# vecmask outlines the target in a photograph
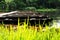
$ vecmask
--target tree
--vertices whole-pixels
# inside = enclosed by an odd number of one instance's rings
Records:
[[[16,10],[16,3],[15,2],[11,2],[10,4],[9,2],[9,11],[13,11]]]
[[[38,7],[38,1],[40,0],[26,0],[26,4],[29,6],[34,7]]]
[[[25,4],[24,0],[14,0],[14,1],[17,5],[17,9],[19,10],[23,10],[26,6],[26,2]]]
[[[48,0],[47,2],[49,3],[47,3],[49,8],[56,8],[58,4],[59,1],[57,0]],[[59,2],[59,4],[60,4],[60,3]]]
[[[6,7],[6,3],[3,1],[1,1],[0,4],[0,9],[1,11],[5,11]]]
[[[5,0],[6,3],[10,3],[11,2],[15,0]]]

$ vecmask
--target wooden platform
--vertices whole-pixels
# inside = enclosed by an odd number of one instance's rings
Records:
[[[29,19],[29,23],[31,23],[31,25],[35,25],[35,22],[37,24],[41,23],[42,25],[45,20],[44,26],[46,22],[48,25],[48,22],[52,22],[53,19],[48,16],[49,15],[44,15],[37,12],[30,12],[32,11],[27,12],[23,12],[15,11],[16,12],[12,12],[1,14],[0,15],[1,15],[0,18],[0,22],[1,24],[3,20],[4,24],[17,24],[18,22],[18,17],[20,20],[20,22],[24,22],[26,20],[26,24],[28,20],[27,19]]]

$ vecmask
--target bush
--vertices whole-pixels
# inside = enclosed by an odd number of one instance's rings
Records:
[[[29,10],[34,11],[37,9],[34,7],[26,7],[25,10]]]

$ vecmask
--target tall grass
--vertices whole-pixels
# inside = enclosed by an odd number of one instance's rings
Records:
[[[0,40],[60,40],[60,28],[58,29],[53,28],[49,29],[47,25],[45,29],[44,32],[42,28],[39,24],[39,30],[37,32],[37,28],[32,29],[34,28],[31,26],[30,28],[26,28],[28,27],[28,22],[27,25],[24,21],[24,24],[21,26],[19,22],[20,20],[18,18],[18,25],[16,30],[14,30],[14,29],[11,24],[9,30],[6,26],[5,28],[4,25],[0,25]]]

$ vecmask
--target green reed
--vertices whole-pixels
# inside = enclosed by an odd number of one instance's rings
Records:
[[[60,28],[57,29],[53,27],[54,28],[49,29],[49,28],[46,24],[45,30],[44,28],[44,32],[40,24],[39,25],[39,30],[35,29],[32,29],[33,27],[32,25],[29,29],[28,26],[28,22],[26,25],[26,20],[23,25],[20,25],[20,21],[19,23],[20,19],[18,17],[18,24],[16,28],[18,29],[14,30],[13,26],[11,24],[9,28],[5,27],[3,26],[5,25],[0,25],[0,40],[60,40]],[[28,21],[29,23],[29,18]],[[33,26],[35,27],[37,26]]]

